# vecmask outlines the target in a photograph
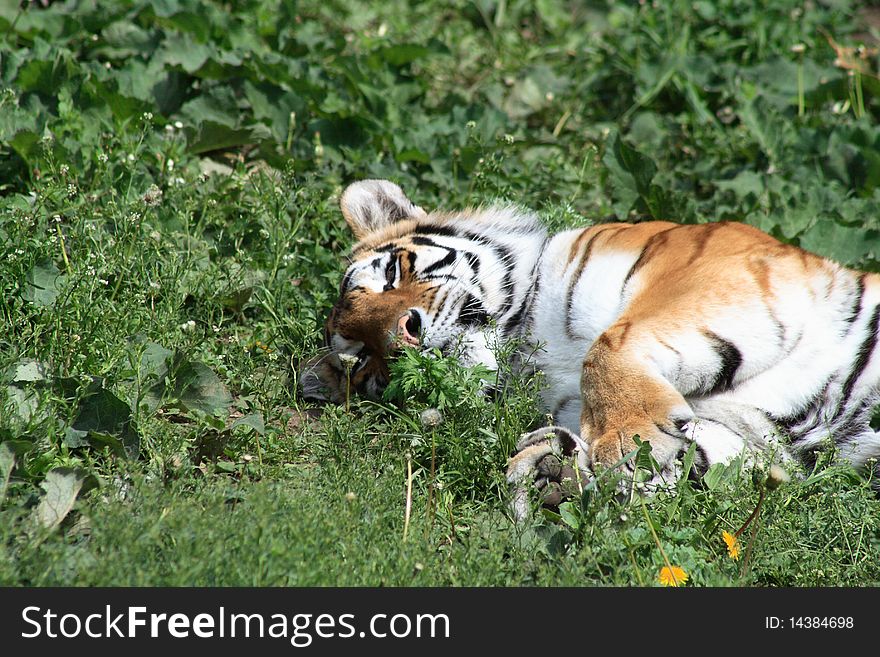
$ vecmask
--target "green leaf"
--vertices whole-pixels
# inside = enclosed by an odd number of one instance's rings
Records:
[[[12,365],[7,369],[7,379],[13,383],[32,383],[44,381],[48,380],[47,371],[47,366],[43,363],[34,359],[25,358],[20,360]]]
[[[161,61],[173,66],[181,66],[186,72],[191,74],[197,72],[214,53],[213,47],[196,42],[189,34],[173,35],[167,37],[163,47],[163,51],[159,56]]]
[[[720,189],[733,192],[737,199],[742,199],[750,197],[758,198],[764,191],[764,181],[763,176],[753,171],[747,170],[742,170],[734,178],[727,180],[720,180],[715,182],[716,187]]]
[[[131,412],[129,405],[105,388],[101,388],[87,395],[80,401],[79,411],[75,420],[65,433],[65,443],[72,448],[84,446],[88,444],[108,445],[132,458],[137,457],[139,446],[139,436],[132,424]],[[89,440],[85,441],[87,435]]]
[[[727,473],[727,466],[722,463],[714,463],[709,468],[702,479],[709,490],[714,490],[718,488],[724,479]]]
[[[13,385],[6,388],[8,406],[7,407],[12,413],[21,423],[26,424],[30,422],[37,414],[39,406],[39,398],[36,392],[32,389],[24,389]]]
[[[9,445],[5,443],[0,444],[0,504],[5,498],[8,485],[15,462],[15,454]]]
[[[233,429],[240,426],[248,427],[252,429],[261,436],[265,434],[265,424],[262,414],[258,412],[247,415],[237,419],[233,422],[230,428]]]
[[[602,160],[609,173],[608,181],[611,186],[613,194],[616,200],[614,207],[619,216],[625,217],[635,206],[639,199],[648,199],[651,195],[651,182],[657,172],[657,168],[651,159],[643,155],[623,141],[619,134],[616,134],[610,146],[607,150]]]
[[[22,297],[38,306],[49,307],[54,304],[59,294],[59,288],[66,279],[51,260],[41,260],[36,263],[27,276],[27,283]]]
[[[383,59],[394,66],[400,66],[407,64],[431,54],[432,50],[424,46],[415,44],[396,44],[380,50],[380,54]]]
[[[564,4],[555,0],[535,0],[535,8],[541,19],[551,32],[558,32],[572,24],[572,13],[563,8]]]
[[[576,510],[574,503],[570,501],[562,503],[559,507],[559,514],[563,522],[574,530],[577,530],[580,524],[580,517]]]
[[[232,398],[226,386],[208,366],[201,363],[188,360],[181,353],[176,353],[162,380],[149,389],[145,397],[151,409],[155,409],[165,400],[169,400],[185,411],[197,411],[210,416],[219,413],[228,414],[228,407],[232,402]]]
[[[863,227],[853,227],[841,225],[828,218],[822,218],[800,235],[799,239],[801,247],[808,250],[831,258],[846,265],[857,266],[869,258],[877,259],[880,254],[880,240],[877,231],[867,230]]]
[[[139,363],[139,376],[142,380],[147,378],[152,375],[157,376],[164,376],[168,369],[168,360],[172,357],[173,352],[156,343],[151,342],[147,342]]]
[[[45,493],[35,511],[34,516],[40,526],[49,531],[53,530],[61,523],[71,510],[78,495],[83,486],[85,479],[78,471],[70,468],[57,468],[47,473],[45,480],[40,484]]]
[[[681,480],[684,481],[688,479],[695,461],[697,443],[691,443],[686,452],[683,459]]]
[[[66,427],[63,442],[68,448],[75,449],[91,446],[88,438],[90,432],[83,430],[78,430],[71,427]]]

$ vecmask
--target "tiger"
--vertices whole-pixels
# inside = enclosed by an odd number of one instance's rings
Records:
[[[587,475],[611,466],[632,476],[636,467],[628,455],[647,442],[659,482],[679,477],[684,454],[691,448],[692,469],[697,473],[745,454],[773,454],[776,460],[815,463],[817,451],[832,441],[838,460],[879,475],[880,434],[871,427],[872,412],[880,399],[880,275],[850,269],[734,220],[685,225],[662,220],[600,223],[550,234],[536,214],[516,205],[494,205],[455,211],[426,211],[412,202],[398,185],[386,180],[363,180],[347,186],[340,198],[341,211],[356,241],[324,328],[326,353],[308,364],[299,377],[303,398],[340,403],[351,392],[378,399],[389,382],[389,360],[401,347],[455,353],[464,366],[479,364],[497,372],[497,345],[518,339],[514,366],[543,372],[539,403],[553,423],[523,436],[506,467],[518,518],[528,513],[528,489],[560,484],[560,476]],[[574,466],[559,469],[559,458],[569,458]]]

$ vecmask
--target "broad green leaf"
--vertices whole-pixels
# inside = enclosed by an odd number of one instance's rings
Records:
[[[144,350],[141,355],[139,366],[139,378],[144,379],[152,375],[157,376],[164,376],[168,368],[168,360],[173,354],[173,352],[156,343],[151,342],[147,342]]]
[[[574,530],[577,530],[580,524],[579,514],[575,510],[574,502],[568,501],[563,503],[559,507],[559,514],[563,522]]]
[[[187,34],[168,37],[159,56],[161,60],[170,65],[179,65],[188,73],[192,74],[199,70],[214,53],[214,49],[210,45],[199,43],[194,40]]]
[[[800,235],[799,240],[802,248],[831,258],[846,265],[857,266],[869,258],[877,259],[880,255],[880,236],[877,231],[866,230],[862,227],[853,227],[841,225],[828,218],[822,218]]]
[[[34,359],[25,358],[20,360],[8,368],[7,372],[8,380],[14,383],[33,383],[47,380],[47,368],[45,364]]]
[[[190,361],[180,354],[175,355],[165,377],[150,389],[146,398],[152,408],[156,408],[165,400],[174,403],[186,411],[195,410],[210,416],[216,413],[228,413],[228,408],[233,399],[225,385],[210,368],[202,363]]]
[[[59,294],[59,288],[65,281],[66,277],[62,275],[53,262],[49,260],[41,260],[36,263],[27,276],[27,283],[22,297],[38,306],[49,307],[54,304]]]
[[[137,456],[139,445],[139,436],[132,424],[130,406],[104,387],[84,396],[80,402],[79,411],[76,418],[65,434],[65,442],[70,448],[82,447],[90,444],[109,445],[115,449],[120,450],[131,459]]]
[[[84,430],[78,430],[71,427],[66,427],[63,442],[68,448],[75,449],[90,446],[89,437],[89,432]]]
[[[15,455],[12,449],[5,443],[0,444],[0,504],[5,498],[11,473],[15,464]]]
[[[262,436],[265,432],[265,424],[262,414],[258,412],[259,413],[252,413],[237,419],[233,422],[230,428],[233,429],[240,426],[248,427],[254,430],[258,434]]]
[[[602,159],[608,171],[608,179],[616,199],[615,210],[620,216],[625,217],[633,208],[640,198],[647,200],[651,194],[651,182],[657,171],[656,167],[652,160],[625,143],[617,133]]]
[[[383,59],[394,66],[400,66],[407,64],[424,57],[432,53],[431,49],[421,45],[411,44],[396,44],[383,49],[380,53]]]
[[[713,463],[708,469],[702,479],[709,490],[715,490],[725,478],[728,468],[729,467],[722,463]]]
[[[71,510],[84,483],[84,477],[78,472],[69,468],[58,468],[47,473],[45,480],[40,484],[45,493],[34,513],[36,519],[40,526],[49,531],[53,530],[61,523]]]
[[[39,398],[35,390],[11,385],[6,388],[7,398],[7,408],[19,422],[26,424],[30,422],[37,414],[39,407]]]
[[[727,180],[719,180],[714,183],[719,189],[731,191],[739,199],[743,199],[752,196],[756,198],[764,192],[764,187],[763,176],[749,170],[742,170],[734,178]]]

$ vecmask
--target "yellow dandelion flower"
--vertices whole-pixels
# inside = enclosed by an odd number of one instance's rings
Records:
[[[665,586],[674,586],[672,587],[682,586],[688,581],[688,575],[680,566],[663,566],[659,572],[658,579],[661,584]]]
[[[736,560],[739,558],[740,550],[740,544],[738,538],[727,531],[723,531],[722,537],[727,547],[730,558]]]

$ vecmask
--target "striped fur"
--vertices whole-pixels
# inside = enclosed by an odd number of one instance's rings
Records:
[[[543,371],[547,383],[541,401],[556,423],[582,438],[586,466],[615,463],[632,449],[634,434],[651,443],[655,459],[668,469],[693,440],[702,466],[729,459],[746,448],[779,451],[807,457],[830,437],[843,459],[859,467],[880,456],[880,437],[868,424],[880,396],[880,275],[854,271],[775,239],[749,225],[723,222],[695,226],[661,222],[603,224],[548,236],[534,215],[508,207],[430,214],[412,204],[397,186],[385,181],[366,181],[350,186],[342,198],[343,213],[359,240],[326,327],[329,352],[302,373],[305,395],[339,401],[345,396],[339,354],[356,356],[350,384],[363,394],[378,396],[387,381],[386,357],[400,343],[459,351],[463,360],[495,367],[494,345],[501,339],[524,337],[533,366]],[[523,469],[515,456],[510,467]]]

